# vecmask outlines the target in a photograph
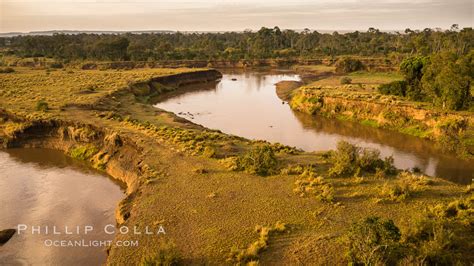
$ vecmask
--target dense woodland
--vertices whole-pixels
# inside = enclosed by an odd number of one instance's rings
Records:
[[[429,102],[444,109],[457,110],[472,109],[472,80],[474,76],[474,31],[470,28],[460,29],[455,23],[450,29],[445,31],[429,29],[418,31],[407,29],[403,32],[390,33],[371,28],[365,32],[354,32],[342,34],[335,32],[331,34],[307,30],[300,32],[275,28],[262,28],[256,32],[193,33],[115,34],[79,34],[75,35],[57,34],[50,36],[23,36],[0,38],[0,46],[4,53],[22,57],[48,57],[64,63],[83,60],[108,61],[208,60],[273,59],[311,59],[332,56],[344,56],[335,65],[338,72],[346,73],[365,69],[363,63],[355,58],[360,57],[384,57],[392,64],[400,64],[400,71],[405,75],[405,80],[383,85],[378,90],[384,94],[391,94],[406,97],[412,100]]]
[[[389,94],[406,97],[412,100],[430,102],[443,109],[455,110],[472,109],[473,101],[472,90],[474,74],[474,50],[471,50],[467,55],[459,55],[451,51],[443,51],[427,56],[412,56],[405,59],[400,63],[400,71],[406,78],[402,81],[397,81],[387,84],[381,85],[378,90],[384,94]]]
[[[444,50],[450,50],[459,55],[468,53],[474,46],[474,33],[472,28],[459,29],[458,25],[453,25],[450,30],[445,31],[429,29],[418,31],[407,29],[403,32],[390,33],[371,28],[365,32],[358,31],[342,34],[335,32],[331,34],[307,30],[300,32],[292,30],[281,30],[277,27],[273,28],[263,28],[255,32],[250,31],[217,33],[172,33],[150,34],[80,34],[76,35],[56,34],[52,36],[22,36],[6,38],[0,38],[0,46],[21,57],[38,57],[42,56],[65,60],[132,60],[136,61],[159,60],[201,60],[216,59],[235,60],[239,59],[292,58],[313,58],[323,56],[349,55],[374,56],[404,54],[412,54],[427,55]]]

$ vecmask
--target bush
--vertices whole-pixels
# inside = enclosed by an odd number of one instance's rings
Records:
[[[60,69],[64,67],[62,63],[58,62],[53,62],[55,63],[51,63],[50,66],[51,68]]]
[[[348,77],[343,77],[340,79],[340,83],[343,85],[346,84],[350,84],[352,83],[352,79]]]
[[[381,193],[382,198],[387,199],[391,201],[403,201],[411,196],[415,193],[425,190],[426,186],[430,186],[433,182],[425,176],[415,174],[408,172],[402,172],[398,175],[396,184],[390,184],[386,183],[382,188]]]
[[[39,100],[36,104],[36,108],[35,106],[36,111],[41,111],[45,112],[49,110],[49,108],[48,103],[44,100]]]
[[[408,185],[407,183],[402,183],[390,184],[386,183],[382,188],[381,193],[382,198],[387,200],[400,202],[406,199],[411,195],[412,191]]]
[[[220,159],[219,162],[224,165],[227,169],[232,171],[236,171],[240,170],[239,167],[239,158],[234,156],[230,157],[229,157],[222,159]]]
[[[300,177],[295,183],[295,187],[293,191],[303,197],[303,196],[310,195],[315,196],[319,200],[323,202],[334,202],[334,191],[333,186],[325,181],[323,177],[319,176],[316,178],[312,172],[304,172]]]
[[[362,70],[365,68],[363,64],[360,60],[351,58],[350,57],[346,57],[338,60],[335,65],[336,67],[336,72],[339,73],[348,73],[357,71]]]
[[[430,208],[421,218],[416,220],[408,229],[408,231],[404,238],[405,243],[411,248],[413,260],[419,265],[469,265],[473,258],[472,253],[472,243],[474,243],[474,236],[472,233],[472,214],[474,211],[474,197],[458,200],[446,204],[440,204]]]
[[[428,207],[428,211],[424,212],[421,217],[410,223],[402,237],[397,226],[390,220],[382,220],[377,217],[369,217],[352,225],[346,237],[348,244],[348,258],[353,264],[366,265],[470,265],[474,257],[472,253],[472,244],[474,240],[472,214],[474,210],[474,195],[467,198],[456,200],[447,204],[439,204],[433,207]]]
[[[408,83],[405,81],[394,81],[389,83],[380,85],[377,90],[382,94],[387,95],[406,96],[407,89]]]
[[[216,155],[216,150],[213,148],[209,146],[206,146],[203,151],[202,154],[204,157],[209,158],[214,158]]]
[[[383,220],[378,217],[368,217],[368,218],[353,224],[348,232],[347,239],[349,246],[347,254],[351,262],[356,264],[371,265],[383,265],[385,264],[392,265],[399,259],[401,246],[399,242],[401,238],[401,234],[399,228],[394,224],[392,220]]]
[[[393,174],[397,172],[393,164],[393,157],[388,157],[383,160],[380,157],[380,152],[374,149],[362,148],[345,141],[339,141],[337,145],[336,151],[332,152],[330,157],[334,166],[329,169],[329,176],[338,176],[349,175],[363,171],[371,173],[375,173],[378,171],[382,171],[386,174]]]
[[[144,257],[139,265],[144,266],[172,266],[179,265],[181,259],[180,255],[173,244],[168,244],[166,245],[162,245],[157,253],[151,256]]]
[[[333,165],[333,167],[329,169],[329,175],[334,176],[346,175],[351,174],[355,171],[357,158],[360,148],[345,141],[339,141],[337,144],[337,150],[331,154],[331,158]]]
[[[259,253],[268,247],[269,238],[274,235],[283,233],[288,230],[287,225],[279,221],[278,220],[274,226],[264,226],[256,225],[255,230],[259,235],[259,239],[250,244],[247,248],[241,249],[233,247],[229,255],[229,261],[233,262],[237,265],[258,265],[258,259]]]
[[[278,162],[272,149],[269,145],[264,145],[262,146],[258,146],[252,150],[246,153],[238,159],[238,168],[252,174],[257,174],[262,176],[271,174],[276,172],[276,169]]]
[[[361,149],[359,154],[358,155],[357,163],[360,168],[366,171],[371,172],[375,172],[377,168],[378,169],[382,169],[384,167],[384,163],[380,158],[380,153],[378,150],[370,149]]]
[[[467,118],[457,117],[448,117],[443,119],[436,124],[436,133],[439,137],[439,142],[442,148],[446,150],[458,153],[460,155],[464,155],[468,153],[468,149],[466,145],[462,140],[466,132],[469,127],[469,123]]]
[[[0,73],[12,73],[16,71],[14,69],[10,67],[5,67],[7,68],[0,68]]]

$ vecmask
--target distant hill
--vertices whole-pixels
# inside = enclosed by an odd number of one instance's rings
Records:
[[[0,33],[0,37],[10,37],[22,35],[23,36],[50,36],[54,34],[68,34],[72,35],[77,34],[84,34],[82,33],[89,34],[120,34],[131,33],[135,34],[148,33],[173,33],[176,31],[164,30],[154,30],[132,31],[92,31],[72,30],[53,30],[49,31],[42,31],[20,32],[14,32]]]
[[[80,30],[52,30],[48,31],[42,31],[20,32],[14,32],[0,33],[0,37],[6,37],[21,36],[50,36],[54,34],[68,34],[72,35],[77,34],[122,34],[131,33],[135,34],[150,33],[175,33],[178,31],[166,30],[148,30],[126,31],[102,31]],[[320,33],[327,33],[331,34],[336,31],[341,34],[350,33],[356,30],[322,30],[316,30]],[[232,32],[230,31],[179,31],[179,32],[188,34],[195,33],[217,33]],[[393,33],[398,32],[395,30],[381,30],[381,32]],[[303,32],[303,29],[293,29],[297,32]],[[231,31],[241,33],[244,31]],[[259,30],[253,30],[254,33]],[[403,30],[398,31],[403,33]]]

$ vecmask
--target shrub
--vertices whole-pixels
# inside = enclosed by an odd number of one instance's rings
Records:
[[[249,245],[247,248],[241,249],[234,247],[232,249],[229,256],[229,260],[237,264],[238,265],[242,265],[242,263],[250,263],[250,265],[258,265],[258,257],[259,253],[268,247],[268,242],[270,237],[275,234],[282,233],[288,230],[287,225],[279,221],[278,220],[274,226],[264,226],[256,225],[255,230],[259,235],[259,239]]]
[[[384,162],[380,159],[380,153],[378,150],[370,149],[361,149],[357,160],[358,166],[362,169],[369,172],[375,172],[379,167],[381,170],[384,166]]]
[[[36,108],[35,106],[36,111],[41,111],[45,112],[49,110],[49,107],[47,102],[43,99],[41,100],[39,100],[36,104]]]
[[[402,201],[408,198],[417,192],[423,191],[426,187],[432,184],[432,181],[425,176],[415,174],[408,172],[402,172],[398,175],[398,179],[395,184],[391,184],[387,183],[382,187],[381,193],[381,197],[392,201]]]
[[[218,161],[222,164],[228,169],[232,171],[236,171],[240,170],[239,167],[239,158],[234,156],[232,157],[228,157],[220,160]]]
[[[411,248],[413,260],[418,264],[431,265],[467,265],[473,260],[472,251],[472,243],[474,243],[474,236],[472,233],[472,214],[474,211],[474,198],[472,197],[453,201],[447,204],[440,204],[428,209],[421,218],[417,219],[409,228],[404,238],[405,243]]]
[[[0,73],[12,73],[16,71],[14,69],[10,67],[5,67],[7,68],[0,68]]]
[[[329,169],[329,175],[334,176],[338,176],[353,173],[356,167],[356,163],[358,155],[360,148],[345,141],[339,141],[337,144],[337,148],[335,152],[333,152],[331,156],[333,167]]]
[[[336,151],[333,151],[330,157],[333,165],[329,170],[329,176],[335,176],[350,175],[355,173],[359,174],[361,170],[370,173],[375,173],[382,170],[384,174],[388,174],[390,175],[396,173],[396,169],[393,165],[393,159],[391,156],[384,159],[385,160],[380,159],[380,152],[376,150],[367,148],[362,148],[345,141],[339,141],[337,145]]]
[[[335,65],[336,67],[336,72],[339,73],[348,73],[357,71],[362,70],[365,68],[363,64],[360,60],[351,58],[349,57],[345,57],[338,60]]]
[[[320,176],[316,177],[314,175],[312,172],[304,172],[300,177],[295,183],[295,187],[292,191],[302,196],[311,195],[315,197],[319,200],[323,202],[334,202],[334,190],[331,184],[326,182],[324,178]]]
[[[387,183],[382,187],[381,194],[382,198],[392,201],[396,201],[398,202],[402,201],[406,199],[411,195],[412,191],[408,185],[407,183],[399,183],[391,184]]]
[[[383,84],[378,87],[378,91],[382,94],[387,95],[406,96],[407,87],[408,85],[406,81],[394,81],[387,84]]]
[[[352,83],[352,79],[348,77],[343,77],[340,79],[340,83],[343,85],[346,84],[350,84]]]
[[[394,160],[393,156],[387,156],[389,157],[385,157],[383,161],[383,166],[381,170],[383,170],[384,173],[388,175],[393,175],[397,174],[397,169],[394,165]],[[380,169],[379,167],[378,169]]]
[[[238,164],[238,168],[252,174],[257,174],[262,176],[271,174],[275,172],[278,162],[272,149],[269,145],[261,145],[263,146],[258,146],[252,150],[244,154],[243,156],[239,157]]]
[[[51,68],[60,69],[64,67],[62,63],[58,62],[53,62],[55,63],[51,63],[50,66]]]
[[[160,248],[156,254],[149,256],[144,257],[139,265],[144,266],[172,266],[179,265],[181,259],[180,255],[173,244],[168,244],[166,245],[161,245]]]
[[[315,173],[314,167],[312,164],[306,165],[297,164],[295,165],[289,165],[286,167],[280,170],[280,174],[285,175],[300,175],[306,172],[310,172]]]
[[[347,235],[347,239],[349,246],[347,254],[350,261],[356,264],[373,265],[386,264],[391,265],[397,261],[400,256],[399,251],[401,246],[399,242],[401,237],[400,229],[394,224],[392,220],[383,220],[378,217],[369,217],[352,225]]]
[[[409,224],[402,237],[399,230],[391,220],[382,221],[379,217],[370,217],[352,225],[347,235],[348,249],[348,256],[350,261],[355,264],[376,265],[469,265],[473,258],[472,251],[472,244],[474,240],[472,214],[474,210],[474,194],[469,197],[457,200],[445,204],[441,204],[431,207],[413,222]]]
[[[206,146],[203,151],[202,153],[204,157],[209,158],[214,158],[216,155],[216,150],[213,148],[209,146]]]

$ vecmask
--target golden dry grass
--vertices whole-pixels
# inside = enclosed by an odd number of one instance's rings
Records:
[[[403,78],[399,73],[387,72],[355,72],[346,75],[338,76],[331,76],[327,78],[319,80],[308,85],[312,86],[335,87],[341,86],[341,79],[344,77],[348,77],[352,80],[352,84],[362,85],[363,87],[372,89],[377,87],[378,85],[387,83],[398,80],[402,80]]]
[[[0,74],[0,107],[16,111],[20,114],[30,114],[34,112],[42,117],[46,116],[50,116],[62,106],[66,104],[93,104],[96,100],[109,94],[118,89],[126,87],[128,83],[147,80],[151,78],[190,71],[200,70],[183,68],[173,69],[146,69],[124,70],[119,71],[115,70],[80,70],[74,69],[52,70],[33,70],[26,68],[15,68],[15,72],[7,74]],[[51,111],[47,114],[35,110],[36,103],[41,100],[47,102]]]

